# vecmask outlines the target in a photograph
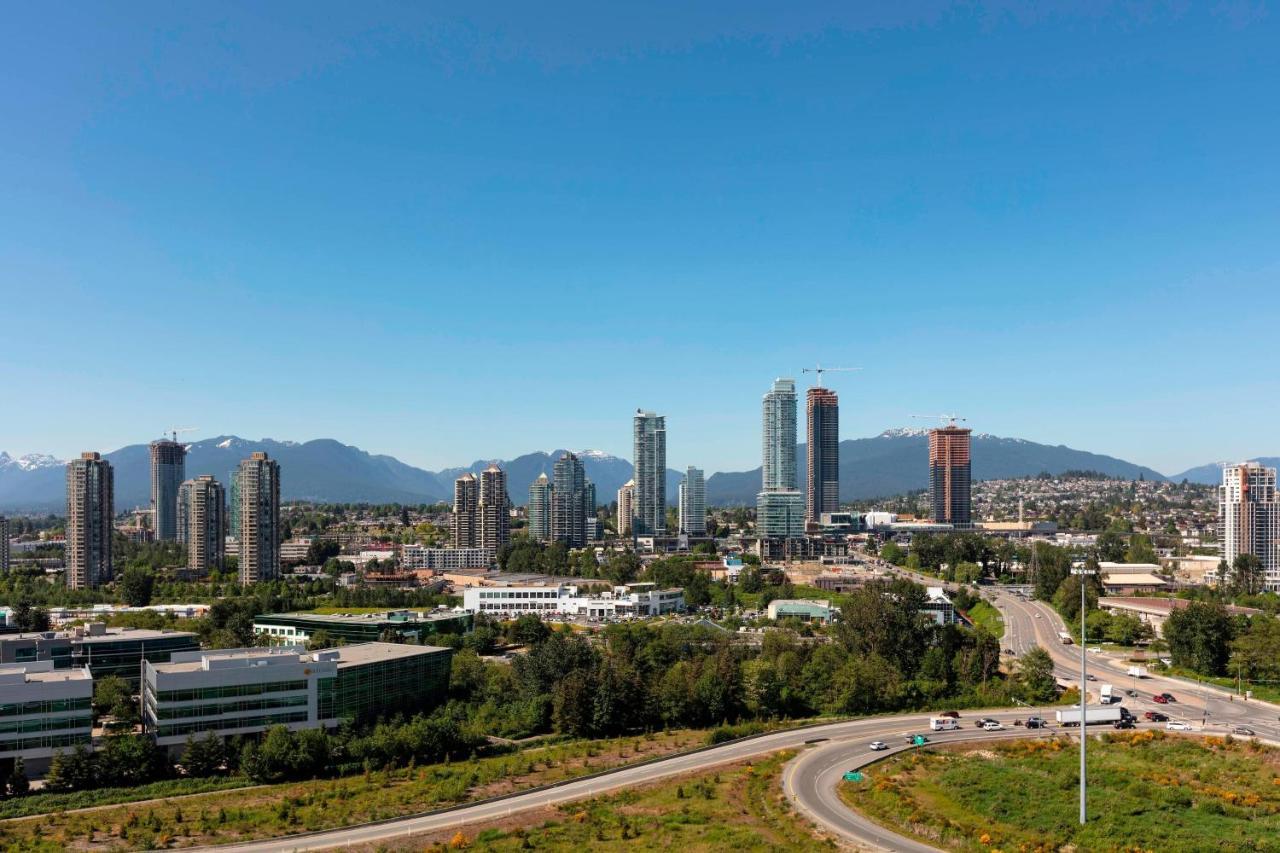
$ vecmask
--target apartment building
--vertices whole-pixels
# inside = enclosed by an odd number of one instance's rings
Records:
[[[66,478],[67,518],[65,550],[66,582],[70,589],[89,589],[110,581],[113,575],[112,544],[114,509],[114,478],[112,465],[95,452],[86,452],[68,464]]]

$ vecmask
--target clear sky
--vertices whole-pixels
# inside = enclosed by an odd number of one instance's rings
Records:
[[[188,439],[224,434],[299,440],[327,436],[431,468],[564,446],[630,454],[630,414],[639,406],[668,415],[670,465],[741,471],[759,464],[759,400],[773,379],[817,362],[865,368],[827,379],[840,393],[843,438],[911,424],[911,413],[960,412],[976,430],[1110,453],[1171,473],[1220,458],[1280,454],[1277,322],[1280,317],[1280,13],[1261,2],[1177,3],[769,3],[715,4],[143,3],[9,6],[0,56],[0,450],[66,455],[149,440],[169,426],[200,426]]]

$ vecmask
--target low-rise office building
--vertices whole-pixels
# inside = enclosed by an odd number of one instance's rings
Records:
[[[178,751],[189,737],[213,732],[221,737],[261,733],[278,724],[293,730],[336,726],[350,720],[368,720],[397,713],[415,713],[431,709],[448,694],[452,648],[373,642],[307,653],[297,646],[180,653],[166,664],[146,664],[143,683],[143,725],[159,745]]]
[[[71,630],[0,635],[0,664],[51,661],[56,670],[88,668],[96,680],[113,674],[126,679],[136,686],[139,681],[143,660],[156,663],[168,661],[172,654],[199,649],[198,636],[190,632],[125,628],[109,628],[100,623],[91,623]]]
[[[482,612],[498,618],[511,618],[528,613],[546,616],[577,617],[593,620],[658,616],[684,611],[685,605],[683,589],[657,589],[653,583],[637,583],[614,587],[612,591],[595,595],[582,595],[577,584],[550,583],[523,586],[515,585],[500,587],[469,587],[465,589],[463,609],[469,613]]]
[[[767,608],[767,614],[769,619],[797,618],[807,621],[813,621],[827,623],[831,621],[831,613],[830,600],[795,600],[779,599],[770,602]]]
[[[482,569],[490,567],[496,560],[494,549],[486,547],[470,547],[442,548],[411,544],[400,546],[401,568],[412,571],[425,571],[446,572],[469,569]]]
[[[0,765],[8,765],[18,758],[22,759],[29,774],[43,772],[56,751],[69,750],[78,745],[91,745],[93,680],[88,668],[56,668],[52,659],[21,663],[0,664]]]
[[[385,612],[364,614],[330,614],[296,613],[266,614],[254,618],[254,633],[274,644],[306,644],[317,632],[323,632],[329,642],[355,643],[372,642],[392,636],[422,643],[439,634],[464,633],[470,629],[472,620],[471,615],[447,610],[428,612],[405,610],[393,610]]]

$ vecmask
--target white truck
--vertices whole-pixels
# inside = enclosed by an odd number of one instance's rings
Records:
[[[1127,670],[1128,675],[1139,679],[1148,677],[1148,673],[1144,666],[1129,666]]]
[[[1116,692],[1111,684],[1101,684],[1099,692],[1100,702],[1105,705],[1109,705],[1120,700],[1120,695]]]
[[[1073,644],[1073,639],[1070,633],[1066,632],[1058,632],[1058,638],[1062,644]]]
[[[956,719],[949,717],[932,717],[930,721],[930,729],[933,731],[949,731],[958,729],[959,725]]]
[[[1116,723],[1125,717],[1125,710],[1123,706],[1116,705],[1104,707],[1087,707],[1085,725]],[[1077,708],[1063,709],[1055,711],[1056,721],[1063,726],[1080,726],[1081,711]]]

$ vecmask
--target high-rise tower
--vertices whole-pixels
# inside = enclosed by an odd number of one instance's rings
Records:
[[[634,516],[635,482],[632,478],[617,491],[617,532],[620,537],[631,535]]]
[[[479,499],[479,487],[477,479],[474,474],[467,472],[455,480],[453,511],[453,545],[457,548],[475,547],[477,543],[477,514]]]
[[[1240,554],[1251,554],[1257,557],[1262,567],[1264,590],[1280,592],[1280,497],[1277,493],[1277,469],[1254,462],[1225,466],[1219,494],[1219,536],[1221,555],[1230,570]]]
[[[183,524],[179,538],[187,547],[187,567],[202,576],[214,570],[221,570],[225,563],[225,540],[227,523],[225,488],[212,475],[202,475],[182,483],[179,492],[179,517]]]
[[[477,507],[478,525],[476,535],[476,545],[489,549],[495,557],[498,551],[509,542],[509,502],[506,483],[506,473],[495,463],[490,465],[480,474]]]
[[[586,487],[585,467],[577,455],[567,451],[553,466],[551,539],[565,543],[569,547],[582,547],[586,541],[586,506],[588,498]]]
[[[113,470],[111,464],[95,452],[87,452],[68,464],[66,479],[67,519],[65,554],[67,586],[72,589],[94,588],[112,579],[112,540],[114,511]]]
[[[762,400],[762,489],[757,498],[756,533],[763,538],[789,538],[804,535],[804,496],[796,489],[796,408],[797,402],[794,378],[777,378]]]
[[[5,573],[9,571],[10,565],[10,546],[9,542],[10,534],[10,525],[8,519],[4,516],[0,514],[0,573]]]
[[[948,523],[960,527],[968,527],[971,523],[971,482],[970,429],[953,425],[929,430],[930,494],[932,520],[937,523]]]
[[[704,471],[693,466],[689,466],[679,488],[679,515],[680,533],[701,536],[706,534],[706,508]]]
[[[269,459],[265,452],[253,452],[249,459],[242,460],[236,472],[237,497],[239,504],[240,533],[238,541],[240,583],[246,585],[277,578],[280,572],[280,551],[281,535],[280,512],[280,472],[278,462]]]
[[[830,513],[839,510],[839,460],[838,397],[834,391],[820,386],[807,390],[807,447],[806,521],[813,523],[819,522],[823,513]]]
[[[185,445],[173,440],[164,439],[151,442],[149,446],[151,469],[151,505],[155,538],[159,540],[175,540],[179,538],[177,511],[178,489],[185,479],[185,458],[187,451]]]
[[[633,418],[635,499],[633,529],[635,534],[663,535],[666,529],[666,442],[665,417],[649,412],[638,410]]]
[[[552,534],[552,484],[544,471],[529,487],[528,513],[528,530],[529,536],[538,541],[547,542],[551,540]]]

